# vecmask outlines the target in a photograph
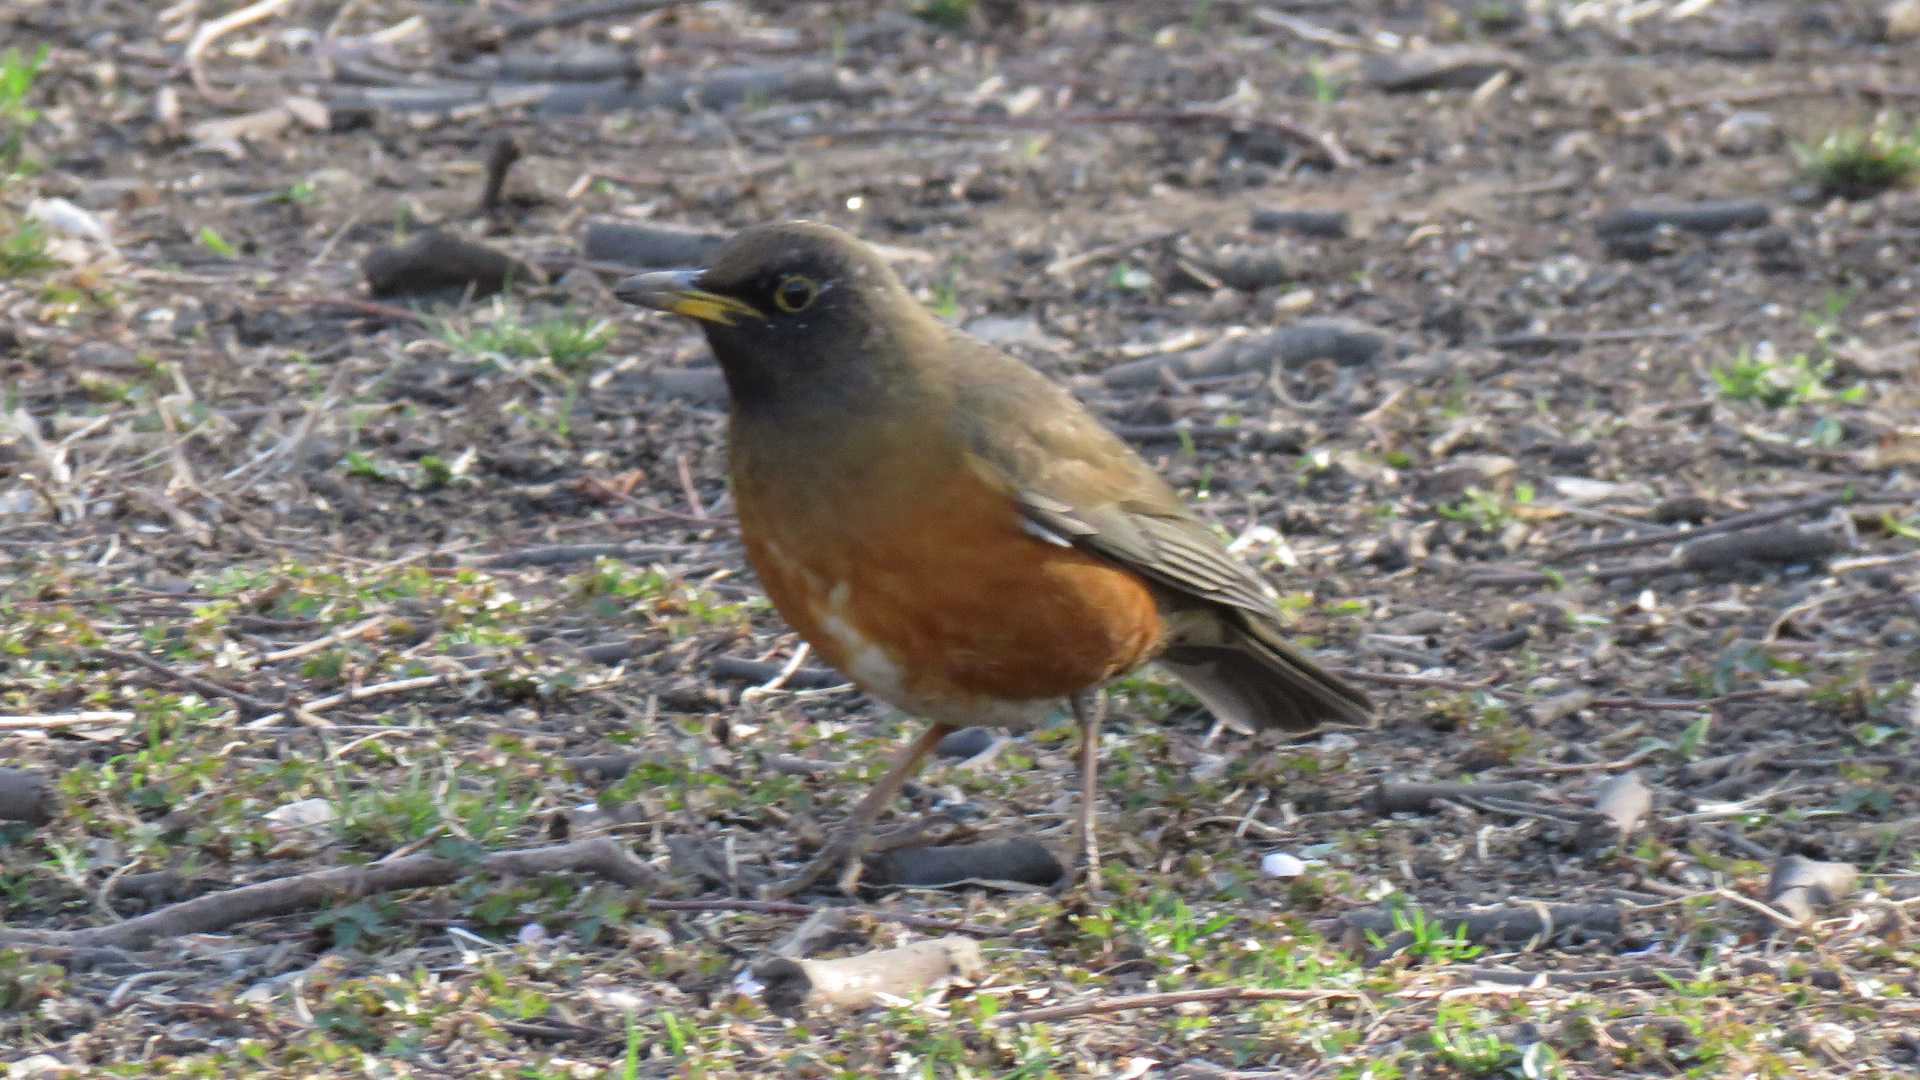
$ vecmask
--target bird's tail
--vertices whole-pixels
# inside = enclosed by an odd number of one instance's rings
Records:
[[[1188,613],[1188,624],[1204,619],[1214,624],[1197,632],[1175,633],[1173,643],[1157,658],[1216,718],[1244,731],[1272,728],[1305,732],[1328,722],[1372,726],[1374,706],[1362,692],[1316,665],[1281,639],[1278,629],[1250,612],[1216,609]]]

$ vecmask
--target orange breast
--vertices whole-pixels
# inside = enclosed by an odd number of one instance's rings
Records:
[[[736,498],[748,555],[778,609],[822,657],[871,694],[917,715],[946,722],[1016,725],[1033,719],[1059,699],[1092,687],[1148,658],[1158,642],[1162,626],[1153,596],[1139,577],[1076,549],[1055,545],[1024,531],[1011,499],[968,472],[921,479],[911,493],[860,490],[856,479],[845,492],[781,490],[736,475]]]

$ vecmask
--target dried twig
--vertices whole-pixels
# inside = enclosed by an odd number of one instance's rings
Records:
[[[1802,929],[1804,924],[1799,920],[1769,905],[1745,896],[1730,889],[1722,887],[1709,894],[1756,912],[1783,929],[1798,930]]]
[[[991,117],[960,113],[936,112],[924,117],[929,123],[965,127],[995,127],[1016,130],[1056,130],[1088,125],[1192,126],[1267,131],[1315,150],[1325,162],[1336,168],[1349,168],[1355,164],[1353,157],[1333,136],[1313,130],[1287,119],[1271,116],[1249,118],[1218,110],[1201,109],[1132,109],[1088,111],[1051,116]]]
[[[250,712],[256,714],[272,712],[279,706],[198,676],[177,670],[144,654],[103,647],[96,647],[89,651],[96,657],[120,663],[136,665],[163,677],[186,686],[206,696],[231,700]]]
[[[33,730],[85,726],[113,723],[130,723],[136,718],[134,712],[118,710],[102,710],[59,714],[33,715],[0,715],[0,730]]]
[[[65,931],[0,930],[0,943],[73,947],[142,948],[158,940],[229,929],[240,924],[377,893],[451,884],[472,870],[495,875],[526,875],[576,871],[590,872],[633,888],[653,887],[658,875],[619,843],[603,837],[559,845],[497,852],[481,857],[476,867],[431,855],[415,855],[366,866],[338,867],[280,878],[194,898],[113,925]]]
[[[552,29],[562,29],[586,22],[656,11],[675,6],[686,0],[598,0],[594,2],[576,4],[535,15],[518,16],[504,21],[492,32],[484,35],[478,43],[489,48],[496,48],[510,41],[530,36]]]
[[[1431,782],[1425,783],[1381,781],[1371,795],[1371,808],[1378,814],[1431,812],[1440,801],[1470,797],[1479,798],[1531,797],[1540,794],[1541,786],[1526,782],[1470,783]]]
[[[1368,1002],[1366,995],[1360,991],[1288,989],[1251,987],[1215,987],[1202,989],[1106,997],[1080,1002],[998,1014],[993,1019],[993,1023],[1006,1025],[1048,1021],[1142,1009],[1162,1009],[1190,1003],[1279,1000],[1309,1002],[1346,999]]]
[[[359,702],[378,697],[399,694],[443,685],[466,673],[444,673],[406,678],[354,688],[340,693],[319,698],[285,712],[274,712],[251,721],[245,727],[251,730],[273,726],[286,720],[290,712],[294,717],[304,720],[344,704]]]
[[[229,96],[211,86],[203,61],[204,53],[218,39],[232,32],[281,13],[292,6],[292,0],[257,0],[257,2],[201,25],[196,31],[185,48],[182,60],[196,89],[210,100],[225,101]]]
[[[1119,258],[1141,250],[1173,241],[1184,235],[1184,228],[1158,231],[1141,237],[1098,246],[1076,255],[1061,258],[1047,265],[1044,271],[1048,275],[1059,276],[1093,263]]]
[[[295,646],[265,654],[259,658],[262,663],[271,664],[302,658],[346,642],[364,637],[384,627],[389,621],[389,615],[381,614],[351,625],[335,629],[320,637]]]
[[[1550,557],[1556,561],[1681,541],[1743,529],[1792,517],[1821,513],[1846,501],[1842,495],[1822,495],[1777,507],[1740,514],[1712,523],[1695,527],[1671,530],[1649,535],[1594,542],[1561,550]]]
[[[794,902],[739,899],[716,899],[712,900],[646,900],[645,905],[649,910],[689,912],[717,912],[728,911],[763,914],[810,916],[821,909],[817,906]],[[967,934],[980,937],[997,937],[1012,936],[1020,931],[952,920],[929,917],[868,907],[835,905],[834,910],[843,910],[876,920],[934,932]]]

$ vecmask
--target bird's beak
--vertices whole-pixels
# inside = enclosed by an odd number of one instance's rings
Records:
[[[736,316],[765,321],[766,316],[753,306],[737,299],[697,288],[696,283],[703,271],[690,269],[649,272],[626,278],[615,286],[615,295],[623,301],[721,325],[733,326]]]

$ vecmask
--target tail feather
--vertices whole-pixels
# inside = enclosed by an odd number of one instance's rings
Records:
[[[1245,731],[1273,728],[1306,732],[1328,722],[1371,726],[1374,708],[1365,694],[1313,663],[1281,639],[1276,628],[1253,616],[1216,610],[1211,634],[1177,636],[1158,661],[1186,686],[1216,718]]]

